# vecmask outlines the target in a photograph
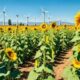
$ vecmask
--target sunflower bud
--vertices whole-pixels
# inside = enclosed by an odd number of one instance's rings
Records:
[[[35,60],[35,67],[36,69],[39,65],[39,60]]]
[[[46,36],[45,39],[45,41],[48,45],[49,41],[49,36]]]

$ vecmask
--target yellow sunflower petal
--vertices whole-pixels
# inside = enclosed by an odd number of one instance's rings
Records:
[[[78,12],[75,17],[75,21],[77,27],[78,26],[80,25],[80,12]]]
[[[75,58],[72,62],[72,64],[74,67],[79,69],[80,67],[80,62],[77,60]]]
[[[10,57],[11,61],[16,61],[17,60],[17,56],[16,53],[12,53],[12,55]]]
[[[17,54],[11,49],[13,48],[6,48],[5,53],[6,51],[7,56],[11,61],[15,61],[17,58]]]
[[[13,48],[6,48],[5,51],[6,53],[13,52],[15,52],[11,49]]]

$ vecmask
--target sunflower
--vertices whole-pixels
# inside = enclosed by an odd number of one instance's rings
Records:
[[[52,28],[55,28],[56,26],[56,22],[54,22],[50,24]]]
[[[39,26],[41,27],[41,31],[43,31],[43,32],[47,30],[48,25],[45,23],[43,23]]]
[[[74,67],[79,69],[80,67],[80,62],[76,59],[75,58],[72,62],[72,64]]]
[[[75,21],[77,27],[78,26],[80,25],[80,12],[78,12],[75,17]]]
[[[5,51],[8,57],[11,61],[16,61],[17,60],[17,56],[16,53],[11,49],[13,48],[6,48],[6,50]]]

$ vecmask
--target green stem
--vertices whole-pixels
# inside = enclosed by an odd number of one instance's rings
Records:
[[[45,67],[46,64],[46,52],[44,48],[43,55],[43,63]],[[46,35],[44,36],[45,38],[45,42],[46,40]]]
[[[43,63],[45,67],[46,64],[46,57],[45,52],[44,50],[43,57]]]
[[[7,71],[10,71],[10,60],[7,66]],[[7,80],[11,80],[10,77],[10,75],[8,75],[7,78]]]

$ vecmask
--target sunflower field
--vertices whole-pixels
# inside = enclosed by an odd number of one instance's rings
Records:
[[[80,13],[78,13],[75,17],[75,25],[65,25],[67,24],[61,25],[56,25],[54,22],[50,24],[45,23],[39,24],[41,25],[31,26],[0,26],[0,80],[80,80]],[[69,60],[69,64],[66,65],[63,69],[62,73],[56,75],[61,75],[61,78],[59,79],[56,78],[55,70],[56,66],[55,66],[56,64],[60,65],[60,60],[57,61],[59,62],[56,62],[59,57],[67,54],[65,52],[71,49],[71,53],[72,53],[67,60]],[[29,70],[30,66],[32,68]],[[58,70],[57,68],[56,73]],[[64,58],[61,59],[64,60]],[[61,64],[63,64],[62,62]],[[25,66],[25,70],[24,68]]]

